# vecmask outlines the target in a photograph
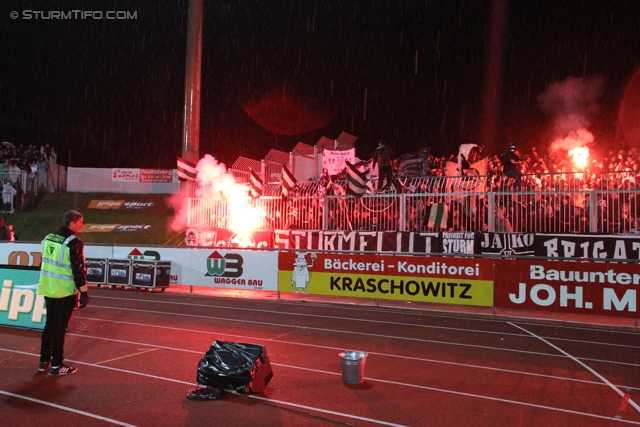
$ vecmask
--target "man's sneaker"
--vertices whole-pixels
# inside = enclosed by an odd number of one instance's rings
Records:
[[[47,371],[50,367],[51,366],[50,362],[40,362],[39,366],[38,371],[42,372]]]
[[[63,364],[61,366],[57,367],[51,367],[49,374],[50,376],[67,375],[73,374],[77,372],[77,368],[67,366]]]

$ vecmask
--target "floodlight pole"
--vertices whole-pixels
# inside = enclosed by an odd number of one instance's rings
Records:
[[[504,66],[504,50],[509,8],[509,0],[489,0],[489,35],[485,50],[484,78],[481,111],[481,123],[478,136],[478,145],[488,148],[497,149],[496,142],[501,121],[500,108],[502,104],[502,81]]]
[[[187,44],[186,53],[185,99],[184,108],[184,128],[182,148],[182,158],[192,163],[196,164],[199,159],[200,107],[201,83],[202,26],[203,6],[203,0],[189,0]]]

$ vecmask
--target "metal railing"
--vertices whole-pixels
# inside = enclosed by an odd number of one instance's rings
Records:
[[[524,176],[520,189],[513,189],[513,181],[502,176],[440,176],[402,180],[395,180],[395,184],[386,194],[373,194],[377,184],[375,180],[369,182],[370,193],[360,198],[345,195],[343,182],[329,184],[318,181],[299,183],[293,194],[284,200],[276,194],[280,187],[273,185],[265,192],[270,195],[247,201],[260,211],[260,229],[343,230],[396,231],[505,231],[497,218],[499,206],[505,208],[504,214],[513,232],[598,233],[621,233],[640,232],[640,202],[637,198],[639,188],[636,182],[640,177],[628,171],[596,175],[581,173],[564,173],[529,175]],[[207,197],[193,198],[189,199],[189,227],[202,228],[229,228],[229,214],[226,200]]]

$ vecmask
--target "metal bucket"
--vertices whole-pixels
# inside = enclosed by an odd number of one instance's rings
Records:
[[[339,353],[341,363],[343,380],[347,384],[358,384],[364,382],[364,369],[367,357],[367,353],[354,351],[348,351]]]

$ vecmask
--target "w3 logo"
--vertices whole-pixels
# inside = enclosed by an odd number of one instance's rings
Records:
[[[240,277],[243,273],[243,259],[240,255],[231,253],[222,256],[219,252],[216,251],[207,258],[207,272],[206,276],[230,277],[235,278]]]

